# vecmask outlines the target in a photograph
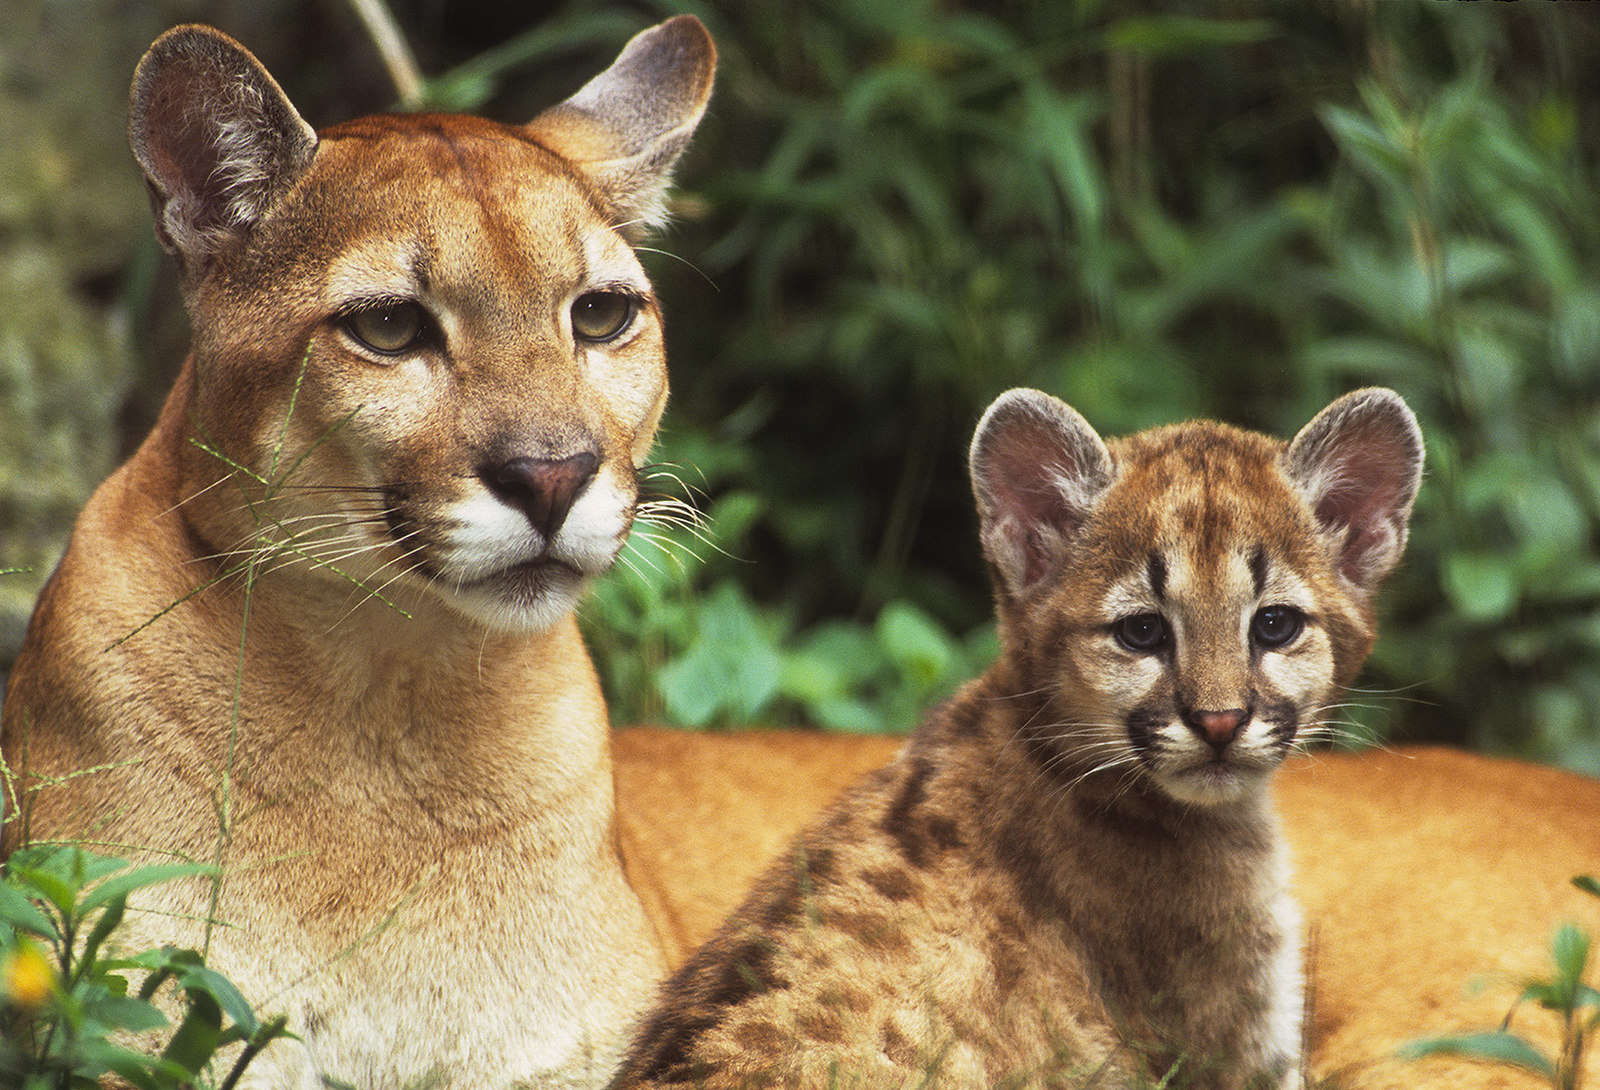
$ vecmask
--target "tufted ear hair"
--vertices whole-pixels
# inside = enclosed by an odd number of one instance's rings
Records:
[[[1334,401],[1305,427],[1279,456],[1282,467],[1306,498],[1334,549],[1339,573],[1364,594],[1370,594],[1401,557],[1407,537],[1409,515],[1418,490],[1423,464],[1423,439],[1414,415],[1399,395],[1389,389],[1371,388],[1353,392]]]
[[[147,178],[160,242],[179,256],[187,280],[199,277],[222,244],[249,231],[271,204],[309,165],[318,141],[315,134],[261,64],[239,44],[212,28],[193,25],[171,29],[152,45],[136,68],[130,98],[129,142]]]
[[[980,520],[980,539],[985,556],[995,571],[1003,593],[1012,598],[1032,588],[1059,568],[1072,538],[1116,476],[1115,466],[1103,441],[1082,416],[1061,401],[1037,390],[1013,389],[992,403],[977,427],[969,455],[970,472]]]
[[[716,61],[715,46],[706,28],[693,16],[679,15],[633,37],[611,66],[562,103],[542,113],[526,126],[533,138],[575,165],[593,183],[611,211],[619,229],[634,239],[667,220],[665,196],[674,166],[703,115],[711,94]]]

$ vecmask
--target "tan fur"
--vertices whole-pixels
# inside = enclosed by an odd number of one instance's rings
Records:
[[[297,1027],[318,1004],[360,1028],[353,1046],[411,1071],[456,1060],[447,1050],[468,1027],[495,1038],[498,1070],[513,1072],[529,1037],[516,974],[480,976],[500,944],[520,941],[497,913],[506,901],[623,905],[613,936],[572,939],[570,914],[528,940],[582,951],[588,966],[616,950],[647,950],[653,943],[617,887],[615,855],[599,849],[562,870],[577,893],[538,884],[548,854],[609,808],[597,697],[582,649],[564,620],[544,639],[475,638],[469,656],[458,620],[446,609],[423,610],[418,623],[366,607],[346,582],[329,598],[325,581],[312,597],[339,614],[309,628],[318,645],[356,675],[398,679],[385,704],[403,703],[400,686],[462,729],[445,732],[434,752],[400,746],[368,789],[344,751],[376,752],[384,732],[350,737],[328,756],[308,744],[312,772],[293,776],[287,806],[249,785],[260,760],[239,766],[228,861],[267,859],[258,876],[231,868],[222,915],[267,889],[253,914],[271,937],[269,970],[301,999]],[[1566,917],[1600,931],[1593,901],[1566,885],[1571,873],[1600,872],[1600,782],[1553,771],[1433,749],[1291,760],[1277,778],[1278,805],[1296,862],[1295,893],[1306,909],[1310,950],[1312,1072],[1346,1087],[1378,1089],[1538,1087],[1535,1076],[1443,1059],[1405,1065],[1390,1058],[1395,1044],[1437,1030],[1494,1025],[1526,978],[1544,970],[1549,929]],[[92,501],[43,603],[5,705],[5,756],[19,764],[25,724],[34,772],[79,770],[110,760],[139,764],[37,794],[36,833],[93,825],[114,841],[160,826],[199,858],[212,858],[218,821],[213,805],[229,723],[239,630],[239,581],[207,592],[115,652],[105,646],[200,583],[218,546],[193,533],[175,506],[195,493],[182,477],[197,464],[211,481],[218,464],[185,444],[196,379],[187,369],[152,440]],[[848,782],[888,759],[897,742],[783,731],[719,736],[635,728],[615,736],[619,833],[631,878],[676,962],[706,938],[770,858]],[[287,591],[274,611],[264,582],[253,598],[251,660],[283,676],[290,702],[267,716],[281,724],[334,688],[337,708],[361,694],[297,656],[273,657],[298,613]],[[554,829],[520,862],[515,836],[451,834],[432,815],[480,818],[503,803],[507,779],[532,766],[564,782],[547,812]],[[280,404],[259,419],[281,422],[285,356],[266,372],[241,368],[208,410],[228,415],[276,396]],[[238,965],[261,961],[252,931],[218,931],[216,953]],[[628,989],[636,971],[573,978],[584,1003]],[[235,299],[270,354],[280,329],[266,318],[271,300]],[[523,708],[533,709],[515,731],[537,754],[507,760],[496,744]],[[1525,1010],[1517,1025],[1550,1047],[1551,1020]],[[261,179],[237,178],[242,216],[254,215]],[[482,789],[460,794],[462,767],[488,771]],[[457,912],[458,933],[441,941],[442,926],[432,914]],[[382,797],[396,787],[413,801],[391,814]],[[201,713],[192,738],[165,725]],[[181,937],[169,920],[149,926],[164,941]],[[462,701],[423,682],[444,676]],[[302,1085],[274,1066],[272,1085]],[[606,125],[579,116],[588,140]],[[387,661],[365,662],[370,647],[385,646]],[[531,881],[538,894],[506,896]]]
[[[248,1085],[314,1088],[325,1075],[377,1090],[436,1076],[442,1086],[593,1085],[607,1078],[625,1027],[664,964],[618,855],[605,708],[570,610],[585,584],[613,561],[636,511],[637,477],[667,396],[659,313],[628,239],[659,217],[669,169],[707,103],[715,54],[701,24],[683,16],[636,38],[609,71],[528,127],[441,116],[363,118],[313,135],[259,64],[209,28],[179,28],[154,44],[135,77],[130,140],[150,180],[159,234],[178,256],[196,344],[152,435],[91,499],[39,604],[4,703],[4,757],[20,778],[4,840],[78,837],[110,850],[223,864],[209,954],[265,1013],[283,1012],[302,1041],[273,1045],[250,1070]],[[152,893],[129,923],[129,942],[202,944],[211,884],[197,882]]]
[[[1285,755],[1320,730],[1337,687],[1349,681],[1373,641],[1372,590],[1399,555],[1420,470],[1420,436],[1406,407],[1387,391],[1366,391],[1340,399],[1289,445],[1210,424],[1149,432],[1106,448],[1078,415],[1045,394],[1017,390],[996,402],[979,426],[971,457],[985,552],[995,572],[1003,651],[994,667],[927,719],[895,762],[849,792],[772,864],[750,897],[668,983],[636,1039],[619,1086],[897,1086],[930,1074],[934,1085],[980,1086],[1012,1081],[1067,1086],[1300,1086],[1303,998],[1299,910],[1287,897],[1285,857],[1262,785]]]
[[[1535,1090],[1549,1084],[1530,1073],[1442,1057],[1411,1063],[1395,1058],[1400,1045],[1433,1034],[1487,1029],[1498,1025],[1525,981],[1548,971],[1548,940],[1555,925],[1568,919],[1600,934],[1600,908],[1567,882],[1576,873],[1600,874],[1600,781],[1523,763],[1431,747],[1292,757],[1275,777],[1274,797],[1293,861],[1292,892],[1305,911],[1311,1084],[1333,1090]],[[614,734],[619,813],[630,871],[675,952],[703,943],[777,853],[839,793],[839,785],[886,761],[899,746],[892,740],[778,731],[712,735],[631,727]],[[1556,1020],[1535,1009],[1523,1009],[1514,1026],[1554,1054]]]

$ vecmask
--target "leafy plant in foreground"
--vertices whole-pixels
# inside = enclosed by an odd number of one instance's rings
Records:
[[[112,1074],[143,1090],[174,1090],[202,1085],[230,1089],[265,1045],[287,1035],[283,1018],[262,1022],[227,977],[207,967],[196,951],[164,947],[120,959],[109,953],[132,893],[155,884],[210,874],[211,868],[196,863],[134,866],[123,860],[98,856],[75,845],[49,845],[21,847],[8,858],[0,893],[0,1083],[23,1090],[64,1090],[96,1087],[101,1076]],[[219,1082],[211,1071],[223,1048],[243,1043]],[[148,1048],[164,1039],[158,1054],[137,1050],[118,1041],[136,1033]],[[162,1006],[181,1012],[175,1028]]]
[[[1526,981],[1518,998],[1497,1030],[1477,1033],[1434,1037],[1415,1042],[1402,1051],[1403,1056],[1413,1059],[1435,1055],[1451,1055],[1517,1067],[1545,1077],[1556,1090],[1578,1090],[1587,1037],[1600,1025],[1600,991],[1583,982],[1591,949],[1591,935],[1569,922],[1556,929],[1551,942],[1553,973],[1549,977]],[[1553,1058],[1510,1028],[1513,1017],[1523,1005],[1532,1002],[1562,1019],[1562,1039],[1559,1055]],[[1588,875],[1572,879],[1576,888],[1600,897],[1600,881]]]

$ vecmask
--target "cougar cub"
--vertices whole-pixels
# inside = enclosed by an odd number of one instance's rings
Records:
[[[1374,641],[1373,591],[1401,554],[1422,460],[1420,431],[1404,402],[1389,390],[1363,390],[1334,401],[1289,444],[1205,421],[1152,430],[1107,445],[1071,407],[1034,390],[1004,394],[980,422],[970,456],[984,552],[994,578],[1003,652],[993,667],[924,721],[897,760],[846,795],[777,862],[714,938],[671,979],[635,1039],[619,1085],[782,1086],[1022,1085],[1222,1088],[1299,1085],[1302,990],[1298,911],[1286,893],[1287,867],[1265,785],[1298,742],[1316,734]]]

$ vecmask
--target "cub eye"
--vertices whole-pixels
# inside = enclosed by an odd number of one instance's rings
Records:
[[[1127,650],[1138,653],[1146,653],[1156,650],[1166,642],[1168,635],[1166,623],[1159,614],[1147,613],[1120,618],[1112,626],[1112,632],[1118,643]]]
[[[1251,625],[1251,635],[1257,645],[1266,648],[1275,648],[1285,646],[1299,636],[1304,626],[1304,615],[1296,607],[1276,605],[1262,608],[1255,613]]]
[[[364,347],[378,354],[389,356],[402,354],[419,347],[426,336],[429,327],[427,315],[419,304],[409,301],[391,301],[355,310],[340,319],[340,326],[347,334]]]
[[[574,334],[579,340],[591,343],[603,343],[615,339],[630,326],[637,312],[638,306],[634,297],[621,292],[598,291],[582,294],[571,307],[571,318]]]

